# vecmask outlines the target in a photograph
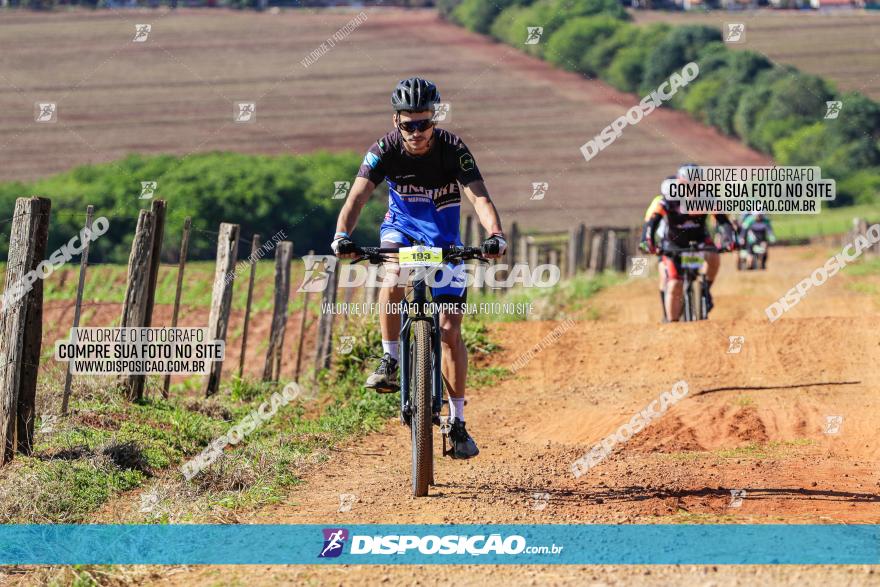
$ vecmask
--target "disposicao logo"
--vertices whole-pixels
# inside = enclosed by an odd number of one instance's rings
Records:
[[[319,558],[332,558],[339,557],[343,551],[344,543],[349,538],[349,533],[347,529],[339,528],[322,529],[324,538],[322,550],[319,555]]]

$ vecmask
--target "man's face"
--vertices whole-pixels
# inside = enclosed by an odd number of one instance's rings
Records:
[[[410,152],[417,153],[427,151],[429,145],[429,141],[434,131],[433,127],[426,128],[423,130],[407,130],[400,125],[405,127],[407,122],[413,122],[429,120],[433,117],[433,111],[411,112],[404,111],[395,114],[393,118],[393,123],[400,131],[404,139],[406,139],[405,146]]]

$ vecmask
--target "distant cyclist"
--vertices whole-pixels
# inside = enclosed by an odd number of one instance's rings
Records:
[[[659,205],[649,221],[645,233],[646,247],[649,252],[654,253],[660,252],[663,246],[670,245],[681,248],[689,247],[691,242],[714,247],[714,242],[707,228],[708,213],[685,212],[680,199],[666,197],[661,200]],[[662,259],[667,271],[666,314],[670,321],[678,321],[682,311],[683,284],[681,278],[682,267],[680,255],[664,255]],[[707,252],[704,256],[706,260],[707,276],[707,312],[712,310],[714,304],[711,293],[711,287],[717,275],[721,260],[717,253]],[[727,216],[719,213],[713,215],[723,234],[724,246],[730,250],[735,250],[736,244],[731,223]],[[681,167],[677,176],[677,182],[685,183],[693,172],[688,170],[698,166],[694,164],[686,164]],[[653,235],[660,223],[665,218],[667,225],[665,238],[659,244],[653,239]]]
[[[386,180],[389,190],[388,211],[380,228],[380,247],[397,248],[418,243],[435,247],[463,246],[459,235],[461,192],[473,205],[482,225],[490,236],[481,244],[486,258],[499,258],[507,247],[498,214],[471,153],[463,141],[451,132],[435,127],[433,117],[440,95],[434,83],[415,76],[399,82],[391,95],[393,131],[380,138],[368,150],[338,218],[336,232],[331,248],[339,258],[354,257],[355,245],[350,236],[356,225],[360,212],[377,185]],[[450,434],[456,459],[477,456],[479,450],[465,428],[464,411],[467,364],[467,351],[461,335],[462,313],[452,311],[440,313],[442,372],[449,394],[451,429]],[[387,279],[379,294],[383,355],[375,371],[368,377],[365,386],[381,393],[399,390],[398,374],[400,314],[387,311],[389,304],[400,303],[405,289],[396,285],[399,269],[396,260],[385,265]],[[448,286],[432,288],[432,299],[439,303],[463,304],[466,300],[466,289],[463,282],[453,280]]]
[[[647,209],[645,214],[641,240],[644,245],[648,240],[647,235],[650,225],[650,220],[654,213],[658,211],[661,201],[669,196],[671,184],[677,181],[677,176],[668,176],[661,184],[661,194],[656,196]],[[667,273],[662,258],[658,257],[659,290],[660,294],[663,322],[668,322],[666,310],[665,297],[667,282]],[[666,221],[663,217],[652,237],[653,242],[662,242],[666,232]],[[643,251],[647,247],[643,245]]]
[[[759,213],[749,214],[743,218],[739,234],[739,241],[743,251],[746,253],[746,267],[751,267],[758,264],[755,255],[760,256],[760,267],[765,269],[769,251],[765,250],[756,253],[756,247],[763,245],[776,243],[776,237],[769,218],[765,214],[758,212]]]

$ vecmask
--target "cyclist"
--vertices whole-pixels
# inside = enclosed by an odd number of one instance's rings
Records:
[[[351,238],[361,210],[378,184],[386,180],[389,189],[388,210],[380,229],[381,247],[396,248],[417,243],[437,247],[462,246],[459,232],[461,193],[472,203],[481,223],[490,236],[481,244],[486,258],[497,258],[504,254],[507,246],[498,214],[471,153],[463,141],[451,132],[435,127],[433,116],[441,95],[433,83],[417,76],[399,82],[391,95],[393,131],[383,136],[369,148],[337,220],[336,232],[331,247],[338,258],[352,258],[356,247]],[[454,279],[446,286],[432,288],[432,298],[436,303],[454,304],[454,310],[440,314],[443,377],[449,393],[451,432],[454,458],[471,458],[480,452],[465,427],[464,410],[467,367],[467,351],[461,336],[462,306],[466,299],[464,282]],[[368,378],[364,386],[380,392],[393,392],[399,389],[398,376],[400,315],[388,310],[389,305],[400,303],[405,289],[397,285],[399,267],[395,260],[385,264],[386,278],[379,294],[383,355],[375,371]]]
[[[708,214],[695,212],[685,212],[679,198],[663,198],[648,223],[648,228],[645,233],[645,245],[648,251],[655,255],[659,250],[652,236],[664,217],[667,223],[667,233],[662,242],[663,246],[668,244],[678,247],[688,247],[692,241],[714,247],[714,242],[706,226]],[[682,288],[680,255],[664,255],[661,260],[665,264],[668,277],[665,301],[667,318],[671,321],[677,321],[680,317],[682,306]],[[711,287],[717,275],[720,264],[719,254],[707,252],[705,256],[707,268],[707,313],[714,306],[711,294]],[[724,246],[729,250],[734,250],[736,245],[730,221],[725,214],[717,213],[713,216],[722,231]],[[690,181],[696,164],[685,164],[678,170],[677,181],[682,184]]]
[[[642,233],[642,249],[647,250],[645,244],[647,241],[647,232],[649,228],[649,221],[659,206],[661,201],[669,196],[670,185],[676,181],[677,176],[669,176],[661,183],[661,194],[654,198],[646,211]],[[658,257],[659,290],[660,294],[663,322],[668,322],[665,301],[665,295],[667,280],[667,273],[661,257]],[[666,223],[665,218],[663,218],[653,236],[653,242],[662,242],[666,231]]]
[[[752,245],[763,242],[772,244],[776,242],[776,237],[773,231],[770,219],[761,212],[758,212],[753,214],[749,214],[743,219],[739,234],[739,240],[740,244],[747,253],[746,259],[747,267],[751,267],[753,262]],[[764,259],[762,265],[765,268],[768,254],[765,250],[763,255]]]

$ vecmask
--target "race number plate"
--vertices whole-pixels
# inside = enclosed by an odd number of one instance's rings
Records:
[[[754,253],[758,254],[762,254],[766,252],[766,250],[764,246],[760,245],[755,245],[753,248]]]
[[[414,246],[416,247],[403,247],[399,249],[399,265],[402,267],[431,267],[441,265],[443,260],[442,249],[437,247]]]
[[[688,269],[698,269],[702,268],[704,261],[702,254],[689,254],[681,256],[681,264],[683,268]]]

